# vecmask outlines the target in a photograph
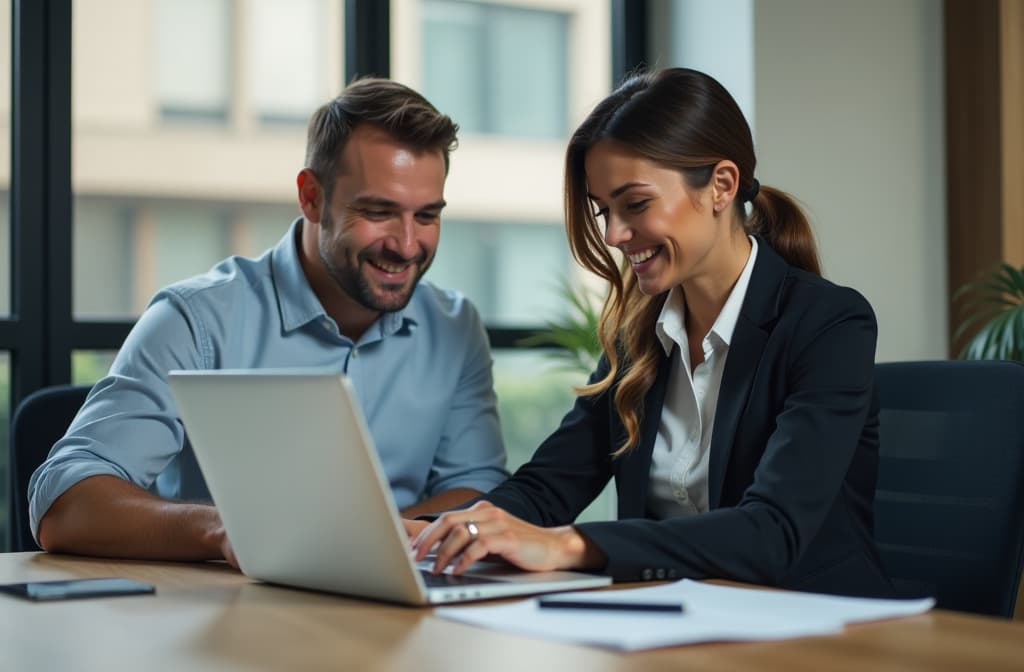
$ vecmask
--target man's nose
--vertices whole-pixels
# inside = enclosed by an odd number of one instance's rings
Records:
[[[397,218],[390,238],[393,243],[393,251],[397,253],[407,260],[416,256],[419,252],[419,244],[416,237],[416,230],[417,224],[413,213],[404,213]]]

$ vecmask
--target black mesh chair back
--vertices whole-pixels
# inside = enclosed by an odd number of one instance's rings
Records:
[[[941,608],[1012,617],[1024,560],[1024,363],[999,361],[936,361],[876,364],[876,377],[880,400],[880,462],[875,514],[875,536],[886,568],[898,589],[908,595],[934,595]]]
[[[27,494],[30,477],[35,470],[46,458],[51,448],[64,434],[83,403],[91,387],[67,385],[45,388],[37,391],[25,398],[18,406],[12,419],[9,449],[11,513],[12,520],[11,551],[26,551],[39,550],[30,532]]]

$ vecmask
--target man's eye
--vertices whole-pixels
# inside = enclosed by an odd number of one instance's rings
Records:
[[[417,219],[425,223],[433,223],[437,221],[440,217],[440,212],[422,212],[417,214]]]
[[[391,212],[386,210],[363,209],[361,212],[364,216],[370,219],[386,219],[391,216]]]

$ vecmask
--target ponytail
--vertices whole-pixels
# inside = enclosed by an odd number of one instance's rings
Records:
[[[816,244],[808,219],[796,201],[784,191],[760,185],[756,196],[751,202],[751,212],[747,222],[748,232],[759,235],[789,264],[820,276],[821,267]]]

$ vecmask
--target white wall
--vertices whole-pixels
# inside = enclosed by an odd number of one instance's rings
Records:
[[[853,2],[810,0],[773,0],[755,5],[756,118],[760,181],[791,191],[808,206],[819,241],[828,278],[861,290],[875,307],[879,322],[878,361],[945,358],[947,354],[946,237],[942,3],[931,0],[860,0]]]
[[[757,145],[759,181],[792,192],[808,209],[820,245],[826,277],[862,291],[875,308],[879,323],[878,361],[946,358],[947,332],[942,3],[926,0],[760,0],[657,0],[653,6],[651,63],[657,66],[687,66],[710,72],[731,91],[751,123]]]

